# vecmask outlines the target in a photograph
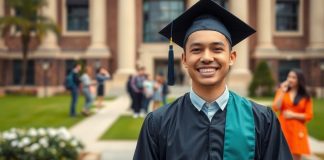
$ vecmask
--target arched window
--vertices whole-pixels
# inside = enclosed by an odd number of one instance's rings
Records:
[[[185,8],[184,0],[144,0],[143,11],[143,38],[144,42],[161,42],[166,41],[166,39],[157,33],[161,30],[161,29],[169,23],[175,18],[183,12]]]

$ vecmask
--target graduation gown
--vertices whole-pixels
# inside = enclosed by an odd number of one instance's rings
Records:
[[[227,108],[223,111],[219,109],[215,114],[210,122],[207,116],[202,111],[198,111],[192,104],[188,93],[172,103],[157,110],[147,115],[142,127],[133,159],[137,160],[218,160],[223,159],[226,114]],[[292,159],[288,146],[281,130],[280,125],[275,115],[271,109],[252,102],[253,106],[252,109],[253,111],[255,127],[255,159],[278,160],[287,160]]]

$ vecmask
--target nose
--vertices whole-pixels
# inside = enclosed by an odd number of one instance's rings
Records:
[[[210,49],[206,49],[203,54],[200,60],[202,63],[208,63],[212,62],[214,58],[213,57],[210,51],[208,50]]]

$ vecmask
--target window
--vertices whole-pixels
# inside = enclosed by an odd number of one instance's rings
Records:
[[[288,74],[291,69],[300,69],[300,61],[298,60],[280,60],[279,63],[279,81],[282,82],[286,80]]]
[[[300,22],[299,24],[300,18],[299,20],[300,1],[298,0],[277,0],[276,3],[276,31],[298,31],[300,30],[299,26]]]
[[[89,29],[89,1],[87,0],[66,0],[66,4],[67,12],[66,10],[67,16],[67,31],[88,31]]]
[[[21,84],[22,72],[22,60],[14,60],[13,63],[13,84],[15,85],[19,85]],[[27,65],[26,82],[27,85],[34,85],[35,83],[35,78],[34,80],[35,74],[35,68],[34,64],[35,64],[33,60],[28,60]]]
[[[143,34],[144,38],[143,37],[144,42],[163,42],[167,40],[164,37],[159,35],[158,32],[165,26],[184,11],[184,9],[185,5],[183,0],[144,0],[143,13],[144,30]]]

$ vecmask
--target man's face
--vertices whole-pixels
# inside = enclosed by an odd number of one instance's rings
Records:
[[[187,42],[185,46],[185,52],[182,56],[182,62],[187,69],[189,74],[192,79],[193,85],[200,86],[212,86],[219,85],[223,83],[231,65],[235,62],[236,57],[236,53],[230,51],[230,47],[228,41],[225,36],[218,32],[214,31],[203,30],[201,31],[197,31],[191,34],[188,38]]]

